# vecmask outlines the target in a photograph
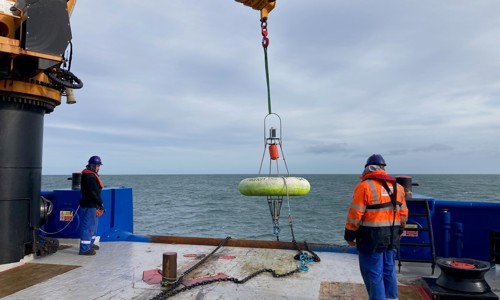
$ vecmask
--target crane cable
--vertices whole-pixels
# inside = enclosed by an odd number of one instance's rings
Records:
[[[272,115],[271,104],[271,99],[270,86],[269,73],[268,60],[267,49],[269,45],[268,31],[267,28],[267,17],[265,17],[261,19],[261,32],[263,37],[262,40],[262,44],[264,51],[265,65],[266,81],[267,87],[268,109],[268,113]]]
[[[271,104],[270,88],[269,77],[269,73],[267,53],[267,49],[269,42],[267,27],[267,17],[271,11],[275,8],[276,0],[234,0],[237,2],[241,3],[254,9],[260,11],[261,23],[261,30],[263,38],[262,41],[262,45],[264,49],[265,60],[266,80],[267,84],[268,104],[268,113],[272,115]]]

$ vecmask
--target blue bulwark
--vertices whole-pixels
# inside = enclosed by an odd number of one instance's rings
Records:
[[[50,200],[53,204],[52,212],[48,215],[47,223],[42,228],[46,236],[57,238],[79,238],[80,217],[78,213],[78,209],[81,196],[80,190],[62,189],[51,192],[42,192],[42,196]],[[130,235],[133,235],[133,197],[132,188],[128,187],[107,187],[102,190],[101,194],[106,212],[99,219],[96,235],[103,237],[109,236],[109,232],[114,231],[126,232]]]
[[[449,257],[474,259],[493,263],[497,263],[500,258],[499,250],[500,246],[499,240],[500,224],[498,220],[500,213],[500,206],[498,202],[486,202],[462,200],[447,200],[435,199],[413,194],[413,202],[426,201],[429,206],[436,257]],[[410,214],[405,233],[400,241],[407,246],[401,248],[401,259],[409,261],[424,261],[432,258],[432,250],[424,245],[431,243],[431,239],[427,229],[426,218],[421,205],[417,205],[408,199],[408,206]]]
[[[112,192],[111,199],[112,203],[111,205],[112,209],[111,220],[111,228],[119,228],[123,230],[131,233],[134,231],[133,224],[133,198],[132,189],[127,187],[123,187],[119,188],[115,188],[110,191]]]

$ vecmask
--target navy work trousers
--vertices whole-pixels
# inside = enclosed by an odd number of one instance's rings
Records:
[[[398,293],[397,280],[395,266],[396,249],[390,249],[383,252],[376,252],[368,254],[359,253],[359,264],[361,272],[370,300],[375,300],[398,299]]]
[[[80,207],[80,252],[86,252],[90,250],[90,245],[94,244],[95,236],[95,232],[97,228],[97,223],[96,208],[88,208]]]

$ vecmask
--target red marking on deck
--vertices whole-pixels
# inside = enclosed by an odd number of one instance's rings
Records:
[[[236,256],[226,255],[222,255],[217,258],[219,259],[227,260],[231,260],[235,258],[236,258]]]
[[[185,254],[182,256],[187,257],[196,257],[200,255],[192,253],[190,254]]]
[[[183,279],[181,283],[185,286],[191,286],[191,285],[199,283],[216,279],[219,279],[228,278],[229,276],[223,273],[219,273],[213,276],[202,277],[194,279]]]
[[[151,285],[158,284],[162,282],[162,275],[158,269],[153,269],[155,270],[149,270],[143,271],[143,276],[142,280],[146,283]]]

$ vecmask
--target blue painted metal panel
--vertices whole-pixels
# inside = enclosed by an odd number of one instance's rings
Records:
[[[44,227],[47,236],[58,238],[79,238],[80,217],[77,210],[78,210],[81,194],[80,190],[63,189],[61,190],[55,190],[51,193],[43,192],[44,196],[53,202],[53,208],[52,213],[48,216],[48,220]],[[132,190],[131,188],[123,187],[118,188],[104,188],[101,193],[106,213],[99,217],[96,235],[103,236],[113,228],[119,228],[126,231],[133,232]]]
[[[132,188],[122,187],[121,188],[113,189],[112,191],[113,193],[111,198],[112,202],[112,219],[111,228],[119,228],[125,231],[133,232],[133,197]]]
[[[426,199],[430,205],[430,209],[434,238],[436,257],[459,257],[488,261],[492,259],[493,255],[490,251],[491,244],[490,237],[493,232],[500,232],[500,203],[496,202],[485,202],[458,200],[439,200],[417,195],[413,198],[422,199]],[[408,259],[421,259],[430,258],[429,248],[421,247],[407,247],[401,247],[401,257]],[[424,232],[418,232],[418,237],[412,236],[402,236],[402,243],[430,243],[428,234]],[[418,228],[425,227],[425,217],[421,216],[414,216],[409,219],[408,224],[412,224]],[[420,207],[416,207],[409,204],[409,210],[413,213],[423,213]]]
[[[494,202],[461,201],[447,200],[436,200],[436,211],[442,212],[446,210],[449,214],[451,224],[449,240],[449,253],[450,257],[458,257],[471,258],[486,261],[490,261],[491,257],[490,250],[490,235],[492,231],[500,232],[500,203]],[[435,232],[443,231],[445,227],[442,217],[435,216],[432,221],[435,225]],[[439,239],[436,243],[438,256],[444,256],[444,241]]]
[[[54,190],[51,195],[51,197],[46,196],[53,204],[52,212],[48,216],[48,220],[44,227],[44,230],[47,236],[59,238],[79,238],[79,234],[80,218],[77,211],[79,200],[80,202],[81,194],[79,190]]]
[[[98,224],[97,229],[95,234],[98,236],[102,235],[104,233],[110,229],[112,225],[112,209],[110,209],[112,205],[112,197],[114,188],[104,188],[101,192],[101,197],[106,211],[103,215],[98,218]],[[79,238],[79,234],[78,237],[76,238]]]
[[[402,259],[417,260],[432,260],[432,252],[430,247],[425,245],[431,243],[430,231],[420,231],[417,229],[428,229],[432,226],[429,226],[426,214],[425,201],[428,204],[431,218],[434,213],[435,207],[433,198],[415,195],[407,203],[408,209],[410,213],[407,224],[407,228],[414,228],[418,230],[406,230],[401,238],[401,243],[400,256]],[[404,246],[404,244],[416,244],[421,246]]]
[[[101,236],[101,241],[110,242],[122,241],[135,242],[151,242],[151,238],[147,236],[131,234],[133,233],[116,228],[113,228],[105,233],[105,234]]]

